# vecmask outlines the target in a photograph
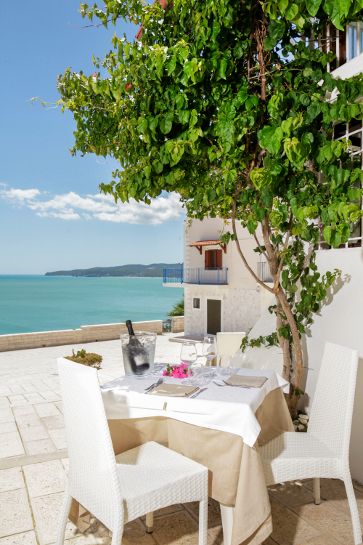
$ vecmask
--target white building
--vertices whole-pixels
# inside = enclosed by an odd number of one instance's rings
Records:
[[[218,246],[219,233],[223,228],[223,221],[218,219],[207,219],[202,222],[194,221],[184,236],[184,268],[199,270],[199,284],[188,272],[185,279],[185,333],[200,335],[217,330],[224,331],[248,331],[254,324],[269,301],[269,294],[258,289],[254,280],[244,266],[237,252],[236,244],[232,241],[225,251]],[[350,451],[351,472],[353,477],[363,484],[363,382],[363,266],[362,225],[360,221],[355,227],[350,240],[338,249],[332,249],[322,241],[317,252],[317,263],[320,274],[338,267],[342,270],[342,278],[323,302],[319,313],[315,315],[309,334],[303,338],[306,368],[304,388],[306,393],[302,400],[302,406],[309,413],[313,399],[325,342],[329,341],[358,349],[360,355]],[[348,78],[363,72],[363,23],[349,24],[344,32],[330,28],[316,43],[314,47],[334,48],[337,56],[336,63],[328,68],[335,77]],[[353,158],[362,168],[362,154],[363,142],[362,121],[352,121],[348,124],[337,124],[335,128],[335,139],[345,138],[351,140]],[[247,231],[239,228],[238,237],[252,269],[263,279],[267,279],[265,268],[257,263],[262,260],[259,255],[253,252],[254,241]],[[223,282],[216,280],[217,271],[206,271],[210,263],[220,265],[223,271],[219,277]],[[217,255],[205,258],[206,252],[222,250],[222,262]],[[213,312],[217,312],[217,318],[207,318]],[[212,241],[203,246],[200,241]],[[197,248],[189,245],[198,242]]]

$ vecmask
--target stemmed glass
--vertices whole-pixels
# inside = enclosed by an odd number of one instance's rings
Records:
[[[189,385],[191,384],[190,379],[191,368],[192,364],[196,362],[197,358],[197,350],[195,342],[191,341],[183,341],[182,345],[181,350],[180,358],[183,363],[188,366],[188,377],[187,384]]]
[[[216,350],[216,341],[215,336],[207,336],[205,337],[204,338],[203,345],[203,349],[202,350],[204,355],[208,361],[208,365],[211,366],[211,362],[216,356],[217,351]],[[210,370],[209,374],[212,374],[213,372],[214,371]]]

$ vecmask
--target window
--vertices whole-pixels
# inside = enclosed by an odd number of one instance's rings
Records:
[[[193,308],[196,309],[200,309],[200,298],[193,298]]]
[[[334,126],[334,139],[338,140],[343,139],[350,141],[349,150],[351,159],[354,164],[354,168],[363,168],[362,160],[363,140],[362,133],[363,129],[361,120],[352,119],[349,123],[339,123]],[[340,248],[362,247],[362,222],[360,218],[350,226],[351,231],[349,241],[341,245]],[[330,247],[324,240],[322,231],[321,230],[320,241],[317,249],[329,249]],[[359,187],[359,182],[358,180],[357,187]]]
[[[205,253],[205,269],[221,269],[222,267],[222,250],[206,250]]]
[[[337,57],[327,66],[328,73],[332,71],[358,56],[363,50],[363,23],[355,22],[349,24],[344,31],[338,30],[331,24],[325,28],[319,38],[319,47],[326,53],[332,50]],[[315,48],[316,40],[309,40],[309,42],[313,42]]]

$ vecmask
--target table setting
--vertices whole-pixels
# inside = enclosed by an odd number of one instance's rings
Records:
[[[150,441],[155,441],[207,467],[209,471],[209,496],[220,502],[225,545],[260,545],[272,532],[271,510],[259,452],[259,447],[285,431],[294,431],[293,425],[282,390],[286,383],[275,371],[198,365],[197,349],[193,341],[181,348],[181,364],[154,363],[152,350],[146,351],[135,342],[137,358],[134,358],[130,343],[123,341],[127,348],[128,368],[135,371],[101,385],[101,392],[115,455],[120,454]],[[209,338],[202,351],[208,352],[210,362],[217,352]],[[77,520],[78,506],[73,502],[70,514],[71,521]],[[146,335],[137,337],[140,344],[149,342],[150,338]],[[137,368],[142,365],[143,373]]]

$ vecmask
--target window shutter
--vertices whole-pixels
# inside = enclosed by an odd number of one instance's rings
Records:
[[[207,269],[209,266],[209,252],[207,249],[205,252],[205,268]]]
[[[217,250],[217,268],[221,269],[222,267],[222,250]]]

